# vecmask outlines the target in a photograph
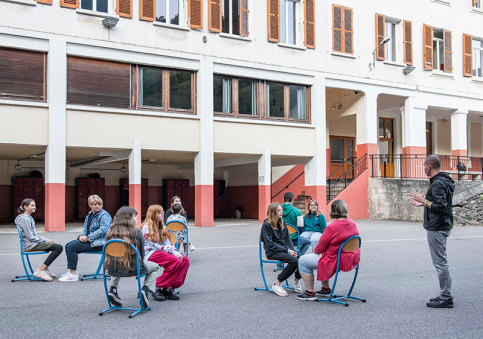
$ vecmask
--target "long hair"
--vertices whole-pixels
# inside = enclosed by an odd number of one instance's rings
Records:
[[[310,200],[307,206],[308,206],[307,210],[305,214],[306,218],[310,218],[310,214],[313,212],[310,210],[310,206],[313,202],[317,207],[317,211],[316,209],[315,216],[317,217],[321,215],[321,213],[319,209],[319,206],[316,200]]]
[[[175,199],[179,199],[180,200],[181,208],[181,212],[180,210],[179,214],[185,216],[186,218],[186,214],[184,209],[182,205],[181,198],[178,196],[173,196],[171,200],[171,206],[173,205]],[[171,209],[171,213],[175,214],[174,213],[174,212],[172,208],[173,207],[169,208]]]
[[[161,243],[168,238],[169,234],[164,225],[163,220],[158,220],[158,216],[164,211],[161,205],[152,205],[147,209],[146,217],[142,224],[143,225],[147,224],[149,232],[148,236],[148,240],[154,243]]]
[[[26,211],[25,210],[24,206],[29,206],[31,202],[34,202],[34,199],[28,198],[27,198],[23,200],[18,208],[18,213],[22,214]]]
[[[271,203],[268,207],[267,212],[267,216],[269,224],[275,229],[283,229],[285,228],[284,223],[282,218],[278,218],[277,214],[278,210],[278,208],[282,206],[281,205],[277,203]]]
[[[119,239],[124,241],[124,257],[112,257],[106,254],[105,265],[107,270],[110,268],[111,260],[115,259],[115,269],[124,272],[128,272],[134,269],[135,255],[132,254],[130,245],[132,244],[136,247],[137,246],[136,239],[137,232],[136,227],[136,221],[132,218],[138,214],[137,210],[128,206],[122,206],[117,212],[113,219],[113,222],[108,231],[106,237],[106,241],[114,239]],[[138,251],[145,250],[138,248]]]

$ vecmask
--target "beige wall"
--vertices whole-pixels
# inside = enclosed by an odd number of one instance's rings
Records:
[[[451,131],[450,124],[449,120],[443,119],[438,119],[437,124],[437,146],[438,154],[445,155],[450,155],[451,153]]]
[[[339,136],[356,137],[357,132],[356,127],[356,114],[338,118],[329,120],[328,122],[329,128],[329,136]]]
[[[480,123],[476,123],[472,122],[470,131],[471,137],[471,156],[479,157],[483,157],[483,148],[482,141],[483,143],[482,134],[482,124]]]
[[[48,141],[48,108],[18,106],[0,105],[0,114],[1,118],[0,129],[0,143],[11,144],[36,145],[47,145]]]
[[[232,187],[235,186],[254,186],[258,185],[258,170],[256,169],[250,169],[248,170],[234,170],[229,172],[229,177],[228,186]]]

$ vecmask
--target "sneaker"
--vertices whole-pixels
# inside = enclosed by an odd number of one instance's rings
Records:
[[[272,290],[279,296],[280,296],[284,297],[288,295],[288,294],[285,290],[281,285],[280,283],[276,284],[274,283],[272,286]]]
[[[67,272],[61,275],[61,278],[67,276],[69,273],[70,275],[70,270],[67,271]]]
[[[191,244],[193,243],[189,243],[188,246],[189,251],[192,252],[196,249],[194,245]]]
[[[294,292],[297,293],[302,293],[302,289],[300,281],[300,279],[296,279],[295,277],[294,282]]]
[[[155,292],[153,298],[155,299],[153,300],[160,301],[165,301],[165,299],[162,289],[160,289],[158,288]]]
[[[45,281],[52,281],[53,279],[48,273],[46,270],[42,270],[38,269],[34,272],[33,276],[39,279],[41,279]]]
[[[68,274],[60,278],[59,277],[59,281],[64,282],[73,282],[78,281],[79,277],[78,273],[76,271],[76,274],[72,274],[69,272]]]
[[[317,299],[316,293],[314,292],[313,291],[310,295],[306,290],[303,294],[299,295],[296,296],[297,299],[301,300],[312,301],[316,301]]]
[[[170,289],[165,290],[164,288],[163,291],[162,291],[165,298],[165,299],[174,300],[180,300],[179,296],[174,293],[173,289],[170,288]]]
[[[58,277],[47,268],[46,270],[49,275],[52,279],[56,279],[54,278]]]
[[[445,300],[442,299],[438,297],[438,299],[427,303],[427,307],[434,308],[453,308],[454,306],[453,302],[453,298],[452,298]],[[437,298],[432,298],[435,299]]]
[[[324,288],[323,288],[315,293],[317,294],[315,295],[320,296],[325,296],[330,295],[331,291],[332,291],[331,288],[326,289]]]
[[[111,286],[108,295],[109,299],[112,304],[116,306],[122,306],[122,301],[118,295],[116,287]]]
[[[147,286],[143,286],[141,290],[142,302],[144,308],[149,308],[149,302],[148,298],[149,288]]]

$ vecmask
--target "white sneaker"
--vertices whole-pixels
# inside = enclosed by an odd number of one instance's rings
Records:
[[[300,281],[300,279],[296,279],[295,277],[294,282],[294,292],[297,293],[302,293],[302,289]]]
[[[35,278],[41,279],[45,281],[51,281],[53,280],[50,276],[46,270],[41,270],[37,269],[33,274]]]
[[[73,282],[78,281],[79,277],[78,273],[76,271],[76,274],[72,274],[69,272],[68,274],[60,278],[59,277],[59,281],[64,282]]]
[[[281,285],[279,282],[279,284],[275,284],[275,282],[272,286],[272,290],[279,296],[286,297],[284,296],[288,296],[288,294],[285,290]]]
[[[69,273],[70,275],[70,270],[66,271],[68,272],[62,274],[61,277],[61,278],[67,276]]]
[[[194,245],[191,244],[193,243],[189,243],[188,246],[189,251],[191,252],[195,250],[196,249]]]
[[[58,277],[47,268],[46,270],[49,275],[52,279],[56,279],[54,278]]]

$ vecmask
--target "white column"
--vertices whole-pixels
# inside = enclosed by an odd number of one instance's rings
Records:
[[[416,154],[424,154],[426,151],[426,111],[428,106],[424,104],[415,103],[414,98],[409,96],[405,101],[405,105],[401,108],[402,134],[402,153],[409,154],[416,152]]]
[[[271,152],[270,148],[265,148],[263,154],[258,161],[258,171],[259,211],[259,222],[262,223],[266,218],[266,213],[268,205],[271,203]]]
[[[468,111],[458,110],[451,114],[451,145],[452,153],[457,152],[461,152],[457,155],[466,155],[467,149],[467,117]]]
[[[137,140],[133,140],[133,146],[129,156],[128,164],[129,170],[129,205],[134,208],[138,211],[138,219],[137,225],[140,226],[141,222],[142,207],[141,202],[141,152],[142,146],[141,141]]]
[[[47,74],[47,94],[49,109],[49,121],[48,144],[45,156],[45,227],[46,231],[65,231],[65,195],[66,161],[66,102],[67,74],[66,41],[52,39],[49,43]]]
[[[378,93],[369,91],[366,91],[364,97],[364,110],[357,113],[357,137],[356,144],[377,144],[378,138],[378,124],[377,105],[377,101]]]

